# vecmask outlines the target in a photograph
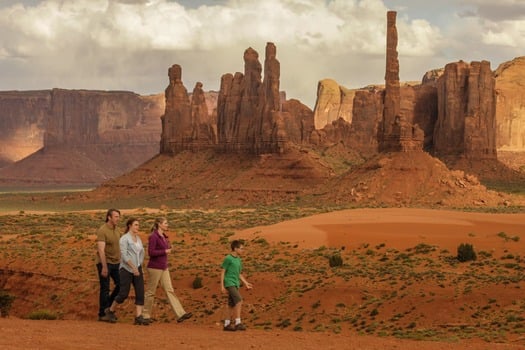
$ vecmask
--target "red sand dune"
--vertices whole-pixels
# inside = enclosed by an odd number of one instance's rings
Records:
[[[251,239],[255,237],[263,237],[269,241],[296,243],[303,247],[314,248],[321,246],[354,248],[366,243],[373,245],[384,243],[389,247],[400,249],[406,249],[420,243],[434,245],[453,251],[461,243],[471,243],[478,249],[490,250],[506,244],[497,234],[503,232],[510,237],[525,233],[525,214],[495,214],[460,212],[461,211],[397,208],[386,209],[356,209],[327,213],[284,222],[269,226],[249,228],[239,232],[236,237]],[[516,247],[525,248],[525,243],[520,241]]]

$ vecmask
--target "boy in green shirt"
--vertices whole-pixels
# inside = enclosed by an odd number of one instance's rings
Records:
[[[247,281],[242,274],[242,264],[240,256],[242,255],[244,244],[238,240],[231,241],[231,253],[226,256],[221,266],[221,289],[222,293],[228,293],[228,303],[230,318],[224,321],[224,331],[229,331],[246,330],[245,326],[241,321],[241,316],[242,298],[239,291],[241,280],[248,290],[252,288],[252,284]],[[233,319],[235,323],[231,323]]]

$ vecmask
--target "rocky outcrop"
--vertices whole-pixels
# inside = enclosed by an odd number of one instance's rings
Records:
[[[258,154],[269,153],[282,153],[290,142],[303,143],[308,141],[313,127],[313,112],[298,101],[284,101],[285,95],[279,91],[280,71],[280,64],[276,57],[276,46],[272,43],[267,43],[266,47],[264,67],[264,80],[262,79],[263,67],[259,61],[257,52],[251,47],[244,51],[244,73],[224,74],[221,78],[220,90],[218,94],[216,111],[204,122],[203,104],[196,108],[197,102],[189,102],[188,95],[181,79],[181,67],[175,64],[170,70],[170,84],[166,90],[166,108],[162,124],[161,153],[177,153],[184,150],[199,150],[205,148],[210,148],[223,152]],[[193,101],[202,101],[198,86],[193,93]]]
[[[401,119],[406,120],[409,124],[418,126],[421,130],[424,136],[423,141],[423,149],[426,151],[431,151],[433,147],[433,136],[434,128],[437,118],[437,89],[433,83],[429,82],[418,84],[406,84],[401,86],[400,93],[400,113]]]
[[[43,147],[43,137],[45,130],[45,126],[51,103],[51,97],[49,89],[41,91],[6,91],[0,92],[0,166],[10,164],[22,159],[35,152],[39,149]]]
[[[496,91],[497,96],[496,109],[497,135],[497,146],[498,150],[504,151],[525,152],[525,57],[518,57],[511,61],[501,64],[494,73],[495,77]]]
[[[48,147],[60,145],[66,145],[71,146],[75,145],[96,144],[104,143],[108,144],[129,143],[139,142],[140,133],[132,139],[124,132],[141,124],[142,120],[143,104],[140,96],[132,92],[114,91],[110,92],[102,91],[74,90],[55,89],[51,90],[51,106],[45,125],[44,146]]]
[[[385,78],[384,109],[381,130],[385,136],[391,135],[393,126],[400,114],[400,93],[399,70],[399,65],[397,49],[398,37],[396,25],[396,12],[390,11],[387,14],[386,61]]]
[[[352,122],[352,111],[353,101],[355,94],[355,90],[348,89],[339,85],[334,79],[324,79],[319,81],[317,89],[317,98],[314,110],[314,121],[316,129],[321,129],[340,118],[350,123]]]
[[[398,38],[396,24],[396,12],[390,10],[387,14],[387,41],[386,58],[385,87],[383,117],[379,129],[379,148],[380,152],[400,151],[423,150],[424,132],[417,124],[412,124],[410,120],[401,114],[401,91],[399,79],[399,65],[397,49]]]
[[[317,129],[312,133],[311,142],[315,145],[329,146],[340,143],[351,149],[356,151],[365,156],[369,156],[377,153],[378,149],[378,125],[382,118],[383,104],[383,89],[375,86],[369,86],[369,87],[352,91],[353,99],[353,106],[349,108],[353,117],[351,122],[348,121],[341,117],[320,129]]]
[[[357,150],[365,156],[369,156],[378,152],[378,131],[379,125],[382,119],[383,109],[383,89],[375,86],[371,86],[367,88],[358,90],[355,93],[353,108],[353,116],[352,123],[353,137],[347,142],[351,147]]]
[[[161,138],[160,153],[177,153],[186,150],[192,150],[194,151],[212,148],[217,144],[217,131],[216,110],[209,111],[209,105],[201,82],[197,82],[190,97],[182,81],[182,67],[176,64],[169,68],[168,73],[170,83],[165,91],[165,112],[161,118],[162,122],[162,131]]]
[[[474,159],[496,159],[496,130],[495,107],[495,81],[488,61],[467,63],[459,60],[459,62],[447,64],[443,75],[438,79],[438,117],[434,131],[434,154],[439,157],[458,156]]]
[[[0,92],[0,103],[5,106],[0,113],[0,121],[11,136],[19,135],[21,129],[26,134],[31,131],[34,136],[32,140],[39,147],[24,155],[24,159],[19,160],[0,169],[0,185],[7,186],[84,185],[95,185],[132,169],[157,154],[161,128],[159,111],[163,107],[157,96],[140,96],[132,92],[118,91],[99,91],[54,89],[38,92]]]
[[[282,103],[282,114],[283,127],[286,131],[287,142],[291,142],[300,145],[305,145],[310,144],[311,140],[310,139],[311,135],[315,128],[314,123],[313,112],[310,108],[303,104],[299,100],[291,99]]]
[[[182,81],[182,68],[176,64],[168,69],[169,84],[165,91],[165,114],[161,117],[162,123],[162,130],[160,150],[161,153],[167,153],[191,147],[192,128],[191,117],[191,106],[187,90]]]

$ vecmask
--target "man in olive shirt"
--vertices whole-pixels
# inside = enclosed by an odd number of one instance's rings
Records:
[[[98,315],[100,321],[111,322],[115,322],[113,318],[108,317],[105,310],[110,307],[115,297],[118,295],[120,287],[119,271],[120,257],[120,249],[119,242],[121,234],[117,227],[118,222],[120,218],[120,211],[116,209],[108,209],[105,222],[97,231],[97,267],[100,284],[99,307]],[[110,295],[110,278],[114,281],[114,288]]]

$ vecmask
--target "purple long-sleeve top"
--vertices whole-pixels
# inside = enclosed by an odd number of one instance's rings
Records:
[[[149,238],[148,249],[148,253],[150,258],[147,267],[150,268],[164,270],[168,268],[168,258],[166,250],[170,248],[170,244],[166,236],[162,234],[155,230],[150,234]]]

